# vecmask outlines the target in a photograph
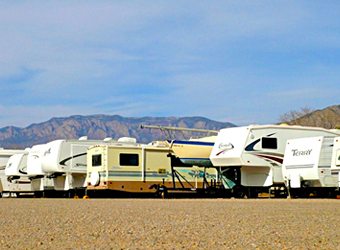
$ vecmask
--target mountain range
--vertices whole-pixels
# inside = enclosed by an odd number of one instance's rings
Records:
[[[156,129],[141,129],[140,124],[180,127],[216,130],[223,128],[236,126],[233,123],[213,121],[203,117],[155,117],[129,118],[116,115],[96,115],[84,116],[76,115],[74,116],[59,118],[53,118],[45,122],[33,124],[25,128],[21,128],[12,126],[5,127],[0,129],[0,145],[4,148],[20,148],[31,147],[32,145],[45,143],[57,139],[75,139],[86,135],[90,139],[102,139],[109,137],[116,139],[123,137],[132,137],[136,138],[138,142],[142,142],[146,143],[155,140],[160,140],[176,138],[177,139],[187,139],[193,136],[201,136],[203,135],[191,132],[181,132],[175,131],[167,132]]]
[[[34,145],[48,142],[57,139],[76,139],[85,135],[90,139],[102,139],[109,137],[116,139],[123,137],[132,137],[136,138],[138,142],[147,143],[154,140],[175,139],[187,139],[191,137],[204,136],[205,134],[191,132],[165,131],[150,129],[141,129],[139,125],[154,125],[193,128],[213,130],[218,130],[229,127],[234,127],[235,125],[231,123],[214,121],[203,117],[143,117],[139,118],[133,117],[124,117],[117,115],[93,115],[87,116],[76,115],[68,117],[53,118],[45,122],[34,124],[24,128],[9,126],[0,129],[0,147],[7,148],[21,148],[30,147]],[[287,113],[285,122],[292,125],[317,126],[327,128],[340,128],[340,105],[334,105],[324,109],[307,112],[292,111]]]

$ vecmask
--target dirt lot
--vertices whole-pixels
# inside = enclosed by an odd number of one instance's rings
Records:
[[[2,198],[0,202],[0,249],[148,249],[250,249],[340,249],[340,200],[290,200],[268,199],[249,200],[229,199],[171,199],[167,200],[147,199],[91,199],[87,200],[61,199],[28,199]]]

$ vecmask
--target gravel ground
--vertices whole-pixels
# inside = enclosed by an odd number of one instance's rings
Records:
[[[0,202],[0,249],[7,249],[182,249],[340,249],[340,200],[298,200],[264,199],[245,200],[237,199],[117,199],[24,199],[2,198]]]

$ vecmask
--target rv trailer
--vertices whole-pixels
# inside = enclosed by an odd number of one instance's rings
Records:
[[[317,197],[335,197],[336,192],[339,188],[339,174],[340,166],[338,169],[332,166],[332,155],[334,147],[334,136],[320,136],[316,137],[292,139],[287,141],[282,167],[282,171],[285,182],[291,197],[308,197],[312,194]]]
[[[326,136],[335,136],[340,134],[339,130],[330,130],[319,128],[298,126],[276,125],[252,125],[242,127],[228,128],[220,130],[210,156],[210,160],[215,167],[220,168],[223,175],[231,181],[235,183],[234,190],[234,196],[241,197],[257,197],[260,192],[274,192],[274,196],[287,196],[287,194],[282,173],[282,164],[287,140],[295,138],[305,137]]]
[[[11,156],[8,160],[5,170],[5,175],[7,176],[7,180],[11,183],[9,191],[10,194],[14,194],[18,197],[24,194],[32,194],[31,182],[27,175],[27,158],[28,152],[26,148],[24,153],[18,153]]]
[[[4,149],[2,147],[0,150],[0,196],[1,198],[3,194],[8,194],[20,192],[26,190],[26,186],[22,183],[13,182],[9,181],[5,173],[6,171],[6,166],[11,156],[18,154],[25,153],[25,150]]]
[[[32,189],[34,192],[36,196],[46,196],[49,194],[54,192],[54,184],[52,179],[45,176],[45,173],[42,168],[42,164],[44,153],[45,153],[47,149],[46,144],[37,144],[39,145],[34,145],[30,150],[27,157],[27,176],[30,178],[31,182]]]
[[[42,160],[42,170],[47,177],[53,179],[55,190],[80,193],[85,191],[86,184],[87,162],[86,156],[88,147],[98,144],[109,143],[113,140],[108,138],[101,140],[88,140],[87,137],[82,137],[77,140],[68,139],[60,140],[55,140],[47,143]]]
[[[17,153],[11,156],[8,160],[5,170],[5,174],[8,178],[9,179],[14,179],[12,180],[19,179],[22,177],[27,176],[27,159],[28,151],[24,150],[26,151],[22,153]]]
[[[87,191],[89,195],[97,195],[101,190],[111,194],[153,194],[163,196],[171,192],[190,193],[196,193],[207,189],[215,184],[217,179],[217,172],[215,168],[192,167],[175,166],[169,154],[174,152],[169,148],[168,142],[153,142],[149,144],[139,144],[132,140],[124,142],[93,146],[89,148],[87,155],[87,168],[88,172],[87,181]]]

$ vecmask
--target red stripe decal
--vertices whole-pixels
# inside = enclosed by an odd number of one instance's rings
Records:
[[[273,161],[277,162],[281,164],[283,163],[283,159],[281,158],[280,158],[270,155],[256,154],[258,156],[264,158],[269,159]]]

